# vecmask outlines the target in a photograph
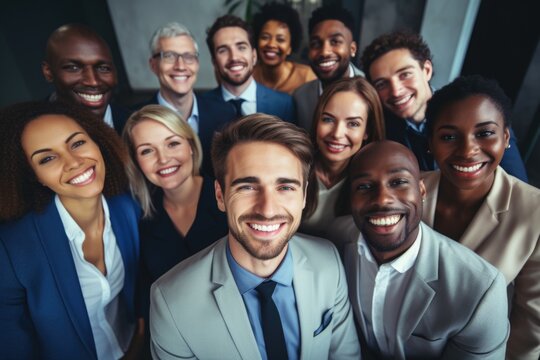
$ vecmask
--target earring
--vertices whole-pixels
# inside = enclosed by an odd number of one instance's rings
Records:
[[[509,143],[506,147],[506,149],[510,149],[511,148],[511,144]]]

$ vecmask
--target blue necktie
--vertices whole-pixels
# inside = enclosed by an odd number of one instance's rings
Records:
[[[285,342],[283,330],[279,313],[277,308],[272,298],[272,295],[277,284],[274,281],[270,280],[262,283],[255,288],[259,295],[261,310],[261,322],[268,360],[283,360],[288,358]]]

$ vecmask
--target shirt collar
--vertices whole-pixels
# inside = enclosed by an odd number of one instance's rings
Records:
[[[252,78],[249,86],[245,89],[243,93],[238,96],[236,96],[229,91],[223,86],[221,86],[221,89],[223,98],[226,102],[232,99],[244,99],[245,101],[252,102],[256,102],[256,81]]]
[[[416,239],[412,245],[401,255],[387,264],[400,273],[404,273],[413,267],[419,252],[422,236],[422,229],[419,225],[419,231]],[[358,253],[372,263],[377,263],[371,252],[366,241],[363,237],[361,232],[358,238]]]
[[[105,123],[114,128],[113,118],[112,114],[112,110],[110,104],[108,104],[103,119]]]
[[[354,70],[351,63],[349,63],[349,77],[351,78],[355,76],[354,71]],[[322,82],[319,79],[318,82],[319,95],[321,95],[323,92]]]
[[[239,265],[231,254],[228,242],[227,241],[226,250],[226,254],[229,266],[241,295],[254,289],[267,279],[258,276],[250,272]],[[288,246],[284,259],[279,266],[270,279],[284,286],[291,286],[293,278],[293,263],[292,254]]]

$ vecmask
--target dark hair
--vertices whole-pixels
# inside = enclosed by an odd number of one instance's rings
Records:
[[[259,12],[253,17],[252,23],[255,36],[255,40],[259,38],[262,29],[267,22],[271,20],[275,20],[286,24],[290,33],[291,44],[291,48],[293,52],[297,51],[300,45],[302,38],[302,26],[298,12],[289,5],[284,3],[271,2],[266,4],[261,7]]]
[[[365,49],[362,55],[361,60],[362,67],[368,79],[369,79],[369,70],[372,63],[380,57],[393,50],[400,49],[408,49],[415,60],[416,59],[419,63],[422,69],[426,60],[432,61],[432,54],[427,44],[419,34],[408,31],[397,31],[390,33],[384,34],[378,37],[369,44]]]
[[[367,138],[362,144],[362,146],[374,141],[379,141],[385,139],[385,126],[382,106],[380,100],[376,91],[370,83],[364,78],[360,76],[355,76],[357,77],[340,79],[326,87],[319,99],[313,117],[311,133],[311,139],[317,154],[317,127],[322,116],[324,109],[333,96],[340,92],[352,92],[360,96],[366,102],[368,109],[368,115],[366,127]],[[349,213],[350,204],[350,188],[346,183],[343,187],[336,204],[336,214],[343,215]],[[310,181],[308,187],[308,203],[313,203],[315,209],[318,202],[318,182],[315,176]]]
[[[253,31],[250,25],[239,17],[232,15],[225,15],[220,17],[213,23],[211,27],[207,29],[207,34],[206,41],[212,58],[216,57],[215,56],[214,51],[214,35],[221,29],[227,27],[239,27],[247,32],[249,42],[252,48],[255,48],[255,43],[254,38]]]
[[[426,129],[429,137],[433,136],[432,135],[434,124],[440,114],[450,105],[474,95],[484,96],[490,99],[503,116],[505,128],[510,126],[511,108],[511,101],[496,81],[485,78],[479,75],[471,75],[469,76],[462,76],[457,78],[449,84],[434,93],[432,97],[428,102],[426,112]]]
[[[284,146],[288,149],[298,158],[302,165],[304,186],[310,177],[310,173],[313,160],[313,148],[308,135],[306,131],[290,123],[286,122],[275,116],[260,113],[256,113],[251,115],[245,116],[233,122],[228,123],[221,131],[214,134],[211,150],[212,162],[215,176],[220,185],[223,190],[225,189],[225,176],[227,172],[227,157],[233,147],[239,144],[256,141],[269,142]],[[306,204],[307,209],[310,204]]]
[[[354,39],[354,19],[351,13],[347,10],[341,7],[333,5],[325,5],[314,10],[311,15],[308,25],[308,31],[310,36],[314,28],[321,22],[328,20],[337,20],[343,23],[350,31]]]
[[[114,196],[127,190],[128,181],[124,171],[124,164],[126,157],[126,152],[120,139],[114,130],[89,111],[57,101],[58,102],[26,102],[13,105],[0,110],[0,155],[2,159],[0,166],[0,221],[14,220],[31,211],[42,211],[52,198],[55,193],[39,183],[25,155],[21,142],[21,137],[26,126],[32,121],[42,116],[54,114],[67,116],[72,119],[83,128],[98,146],[104,159],[106,170],[105,182],[103,192],[104,196]]]

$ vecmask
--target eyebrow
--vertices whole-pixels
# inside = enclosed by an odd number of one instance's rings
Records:
[[[397,74],[406,70],[409,70],[414,68],[414,66],[412,65],[407,65],[403,67],[398,69],[393,73],[396,74]],[[372,82],[375,83],[379,81],[382,81],[387,79],[383,77],[379,77],[379,78],[373,80]]]
[[[364,118],[362,116],[358,115],[359,116],[354,116],[346,117],[345,120],[354,120],[359,119],[363,121],[364,121]],[[331,117],[336,118],[336,116],[329,112],[325,111],[323,111],[322,115],[326,115]]]
[[[53,150],[50,148],[42,148],[44,149],[39,149],[35,151],[31,154],[30,159],[31,159],[36,155],[40,153],[41,153]],[[74,132],[74,133],[67,137],[67,138],[65,141],[66,144],[70,141],[76,136],[80,134],[85,134],[82,132]]]
[[[498,127],[499,127],[499,124],[495,121],[485,121],[475,125],[475,128],[477,128],[489,125],[494,125]],[[451,129],[455,129],[458,127],[454,125],[442,125],[436,128],[438,129],[437,130]]]
[[[231,186],[235,186],[235,185],[248,183],[251,184],[256,184],[260,183],[260,179],[257,177],[252,176],[248,176],[248,177],[239,178],[234,180],[231,182]],[[281,177],[283,178],[278,178],[276,181],[277,184],[294,184],[298,186],[302,186],[300,181],[296,179],[287,178]]]
[[[167,141],[175,137],[178,137],[184,140],[185,140],[185,138],[177,134],[173,134],[165,138],[164,141]],[[136,146],[135,149],[137,149],[142,146],[152,146],[152,144],[150,143],[143,143]]]

